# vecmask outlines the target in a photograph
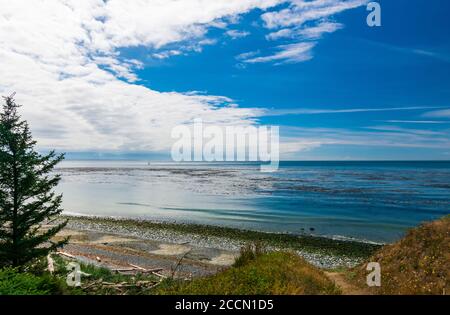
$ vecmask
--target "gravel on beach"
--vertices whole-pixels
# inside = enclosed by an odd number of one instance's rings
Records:
[[[248,241],[223,237],[219,237],[202,233],[197,234],[163,228],[144,228],[137,225],[135,226],[129,224],[121,225],[119,220],[112,224],[108,219],[96,218],[70,217],[67,227],[72,230],[108,233],[128,237],[133,237],[144,240],[148,240],[171,244],[188,244],[192,246],[203,248],[224,250],[238,253],[240,248],[245,245]],[[326,269],[333,269],[341,267],[352,267],[362,262],[363,258],[344,256],[346,255],[335,255],[320,251],[314,252],[310,250],[294,249],[297,253],[310,263],[318,267]],[[291,248],[284,248],[269,246],[268,250],[281,250],[285,249],[292,250]]]

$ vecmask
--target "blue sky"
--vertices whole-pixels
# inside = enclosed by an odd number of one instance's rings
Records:
[[[263,38],[271,31],[251,26],[252,22],[258,21],[259,13],[246,14],[237,28],[244,30],[250,29],[252,34],[244,38],[233,40],[221,40],[218,44],[205,47],[202,53],[173,57],[154,66],[149,56],[147,62],[153,65],[138,72],[139,77],[151,87],[163,91],[203,91],[216,95],[225,95],[239,101],[241,106],[277,108],[317,107],[335,108],[409,106],[425,105],[450,106],[450,92],[449,86],[450,74],[450,22],[446,17],[447,7],[450,11],[450,3],[441,1],[441,6],[430,5],[428,1],[398,1],[382,1],[382,27],[369,28],[364,21],[368,13],[364,6],[338,14],[334,19],[345,25],[343,29],[323,37],[314,50],[314,57],[311,61],[281,66],[266,63],[247,66],[244,70],[238,67],[235,56],[247,51],[271,49],[275,44]],[[422,50],[441,57],[433,57],[413,51]],[[212,30],[211,37],[220,36],[215,34],[223,31]],[[134,51],[128,51],[130,56],[140,56]]]
[[[261,50],[270,50],[274,44],[263,39],[270,32],[257,26],[252,27],[252,22],[257,21],[260,14],[252,13],[243,16],[242,30],[251,29],[251,34],[244,38],[229,40],[204,48],[203,53],[174,57],[155,66],[144,69],[137,74],[151,87],[164,91],[203,91],[216,95],[226,95],[235,100],[242,106],[287,110],[301,108],[351,109],[355,108],[370,109],[413,107],[437,107],[450,108],[450,21],[446,17],[446,8],[450,11],[450,3],[438,0],[434,5],[427,1],[379,1],[382,8],[382,26],[371,28],[364,22],[368,12],[364,6],[337,15],[333,18],[346,26],[333,34],[325,35],[314,49],[313,59],[306,62],[277,66],[265,63],[240,67],[235,57],[244,51]],[[261,117],[260,122],[264,124],[287,126],[339,128],[348,128],[352,130],[364,130],[370,127],[394,127],[448,132],[450,128],[450,117],[430,120],[446,122],[433,124],[423,117],[425,109],[307,115],[295,114]],[[431,150],[427,148],[412,148],[333,146],[304,155],[320,158],[324,155],[334,158],[390,159],[411,157],[421,159],[445,158],[450,148]]]
[[[382,27],[368,27],[366,23],[368,12],[363,1],[316,0],[312,9],[308,1],[254,1],[245,9],[236,3],[230,14],[222,16],[212,9],[205,8],[205,15],[211,11],[211,17],[196,17],[180,26],[154,24],[148,31],[157,34],[148,38],[138,32],[119,36],[120,27],[112,27],[105,40],[115,44],[100,50],[104,43],[93,39],[101,36],[89,32],[91,42],[83,47],[97,46],[88,56],[103,75],[112,75],[120,89],[137,91],[142,87],[161,96],[160,103],[177,103],[162,96],[180,97],[180,108],[188,109],[192,101],[200,102],[213,116],[216,99],[210,101],[207,97],[227,97],[220,106],[229,119],[267,125],[279,125],[283,142],[297,144],[297,149],[288,150],[283,158],[306,160],[399,159],[450,159],[450,21],[447,17],[450,7],[449,1],[399,0],[381,2]],[[87,152],[165,156],[168,144],[154,143],[149,146],[134,143],[143,131],[135,130],[132,137],[124,126],[119,134],[112,132],[132,120],[119,118],[122,111],[112,112],[115,106],[90,107],[114,96],[97,93],[88,96],[89,102],[77,105],[72,100],[62,107],[67,115],[80,115],[80,125],[90,124],[76,133],[65,131],[67,138],[59,148],[71,152]],[[56,144],[56,130],[68,122],[61,122],[52,129],[47,126],[37,129],[37,136],[42,137],[43,149]],[[98,133],[98,142],[84,145],[72,139],[86,136],[90,129]],[[95,21],[113,24],[115,7],[111,5],[107,13],[99,13]],[[14,89],[21,95],[25,89],[8,82],[0,83],[0,91]],[[166,112],[169,122],[176,124],[176,107]],[[30,121],[40,121],[42,113],[29,111]],[[278,57],[277,53],[291,51],[297,49],[289,58]],[[276,39],[275,33],[282,30],[290,35]],[[322,10],[334,8],[336,13],[316,14]],[[175,11],[171,19],[185,19]],[[111,143],[123,142],[120,146],[106,145],[113,136]],[[143,16],[141,26],[146,26],[148,16]],[[236,104],[240,111],[233,111],[229,104]],[[145,97],[134,95],[136,104]],[[105,121],[113,121],[118,124],[105,126]],[[77,78],[78,72],[63,78]],[[335,9],[341,3],[347,8]],[[156,127],[147,132],[155,134]],[[76,86],[82,92],[84,86]]]

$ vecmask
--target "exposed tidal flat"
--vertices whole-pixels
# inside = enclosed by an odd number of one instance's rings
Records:
[[[298,235],[282,233],[273,233],[206,225],[179,223],[155,222],[146,220],[126,219],[106,217],[65,216],[69,221],[67,228],[76,231],[86,231],[106,233],[123,237],[133,237],[138,239],[156,241],[162,244],[180,244],[198,247],[211,250],[219,249],[237,253],[245,244],[259,243],[271,250],[290,250],[295,252],[317,267],[329,269],[355,266],[382,246],[378,244],[346,240],[339,240],[323,237],[308,235]]]

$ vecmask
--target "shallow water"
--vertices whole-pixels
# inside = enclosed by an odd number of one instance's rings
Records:
[[[408,227],[415,226],[421,222],[434,219],[450,213],[450,162],[282,162],[279,171],[274,173],[261,173],[257,164],[209,164],[197,163],[181,164],[138,161],[64,161],[57,170],[63,176],[58,190],[64,193],[63,204],[66,213],[89,215],[114,216],[168,221],[201,223],[276,232],[309,233],[320,235],[359,239],[380,242],[389,242],[400,238]]]

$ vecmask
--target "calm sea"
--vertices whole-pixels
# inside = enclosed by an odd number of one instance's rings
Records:
[[[189,222],[277,232],[303,233],[345,238],[351,238],[379,242],[389,242],[400,238],[407,228],[415,226],[421,222],[434,219],[450,213],[450,162],[281,162],[279,171],[274,173],[260,173],[259,166],[252,164],[214,164],[192,163],[184,164],[138,161],[64,161],[58,169],[63,178],[58,190],[64,193],[63,205],[66,213],[77,214],[137,218],[164,221]]]

